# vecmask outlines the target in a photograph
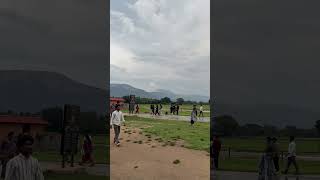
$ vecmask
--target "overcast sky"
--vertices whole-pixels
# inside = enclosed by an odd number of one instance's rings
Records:
[[[5,69],[5,70],[18,69],[55,71],[67,75],[71,78],[84,83],[102,88],[106,88],[108,83],[108,72],[107,44],[108,30],[107,26],[108,20],[107,16],[108,10],[107,4],[105,0],[53,0],[0,0],[0,70]]]
[[[181,94],[196,94],[209,96],[210,78],[210,0],[120,0],[111,0],[110,17],[110,57],[110,66],[111,73],[110,77],[112,83],[126,83],[149,91],[153,91],[159,89],[166,89]]]
[[[215,14],[213,21],[214,30],[213,33],[215,50],[213,51],[214,57],[212,73],[214,78],[212,81],[214,85],[213,95],[220,102],[238,104],[251,103],[286,104],[292,106],[312,107],[314,110],[319,111],[320,73],[319,69],[320,65],[320,12],[318,8],[320,5],[320,1],[316,1],[286,0],[282,1],[272,0],[264,1],[242,0],[216,0],[213,6]]]

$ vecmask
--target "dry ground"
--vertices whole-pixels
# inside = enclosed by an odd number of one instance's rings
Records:
[[[121,138],[121,145],[118,147],[112,143],[110,147],[110,153],[111,173],[110,178],[113,180],[164,180],[162,179],[171,180],[206,180],[210,179],[209,161],[209,157],[207,152],[188,149],[182,147],[184,142],[180,142],[173,144],[164,145],[165,143],[158,142],[156,137],[148,137],[144,135],[140,129],[129,129],[129,127],[122,127],[120,136]],[[110,137],[110,142],[113,142],[114,132],[112,129]],[[181,162],[174,163],[177,159]]]

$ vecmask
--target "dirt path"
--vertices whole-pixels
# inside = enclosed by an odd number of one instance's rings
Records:
[[[162,179],[170,180],[178,180],[182,179],[187,180],[206,180],[210,179],[209,161],[209,157],[207,152],[192,150],[181,147],[182,142],[176,144],[172,146],[171,145],[163,146],[164,143],[157,142],[155,137],[147,137],[139,132],[142,130],[136,129],[128,129],[124,126],[121,133],[121,146],[117,147],[113,143],[110,147],[111,180],[164,180]],[[110,137],[110,142],[113,142],[114,132],[112,129]],[[180,163],[176,164],[172,163],[176,160],[180,160]]]

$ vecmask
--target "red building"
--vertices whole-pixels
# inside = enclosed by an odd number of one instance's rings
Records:
[[[13,132],[17,135],[21,133],[24,126],[28,126],[30,127],[30,131],[32,136],[41,135],[45,133],[48,125],[48,122],[37,116],[28,116],[8,115],[0,115],[0,141],[2,141],[5,137],[6,139],[7,134],[12,131]]]
[[[110,97],[110,110],[113,103],[114,105],[118,103],[118,101],[122,109],[125,105],[125,99],[116,97]]]

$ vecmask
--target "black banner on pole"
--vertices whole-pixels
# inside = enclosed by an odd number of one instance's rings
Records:
[[[80,108],[79,106],[71,105],[65,105],[64,108],[64,116],[62,124],[62,129],[61,144],[60,153],[62,156],[62,165],[63,169],[65,166],[65,162],[66,158],[71,158],[71,166],[73,166],[73,156],[78,152],[79,132],[78,124],[80,116]]]

